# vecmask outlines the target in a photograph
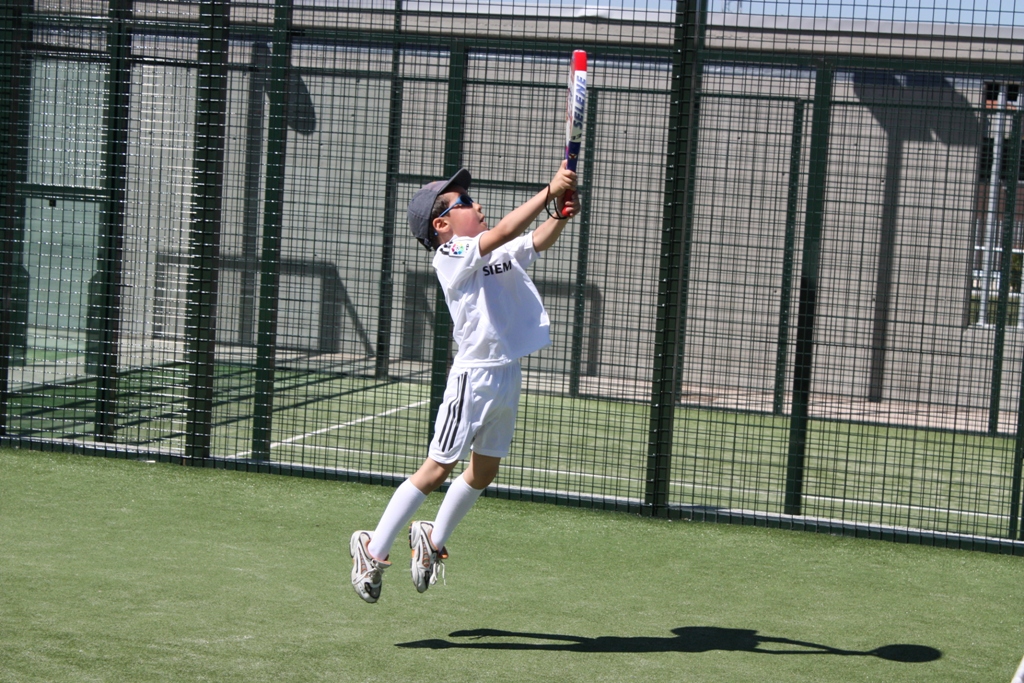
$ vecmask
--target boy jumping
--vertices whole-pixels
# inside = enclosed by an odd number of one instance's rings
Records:
[[[570,199],[561,207],[564,218],[551,217],[532,233],[523,234],[550,201],[576,188],[576,174],[566,169],[564,163],[547,186],[488,230],[483,209],[467,195],[472,179],[465,168],[446,181],[438,180],[423,186],[409,202],[408,219],[412,234],[427,250],[436,250],[432,263],[441,284],[454,325],[453,334],[458,350],[451,369],[426,460],[416,472],[396,489],[374,532],[354,531],[349,542],[353,563],[351,579],[355,591],[366,602],[375,603],[381,594],[382,576],[394,540],[426,498],[447,479],[457,463],[470,455],[470,464],[449,487],[434,522],[412,521],[410,535],[412,581],[421,594],[436,581],[442,560],[447,558],[445,542],[497,473],[501,459],[508,455],[517,412],[521,385],[520,358],[549,345],[549,320],[538,291],[524,269],[556,242],[568,220],[578,212],[577,204]]]

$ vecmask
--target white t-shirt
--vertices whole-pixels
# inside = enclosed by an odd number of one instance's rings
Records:
[[[550,344],[549,319],[537,289],[524,269],[539,257],[533,245],[532,234],[525,234],[496,249],[486,256],[481,256],[479,248],[480,237],[456,237],[440,247],[433,258],[433,265],[443,290],[454,325],[454,339],[458,346],[454,364],[477,367],[494,367],[512,362]]]

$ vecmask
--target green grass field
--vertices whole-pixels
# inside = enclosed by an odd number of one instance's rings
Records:
[[[1010,528],[1013,438],[850,422],[815,420],[808,435],[803,515],[854,522],[1004,538]],[[275,388],[271,458],[272,462],[406,476],[422,461],[429,437],[429,388],[422,381],[382,381],[337,373],[279,370]],[[523,396],[510,465],[502,470],[496,484],[514,488],[638,502],[645,496],[650,410],[645,403],[578,398],[528,391]],[[680,407],[677,412],[669,495],[672,504],[776,514],[784,512],[790,422],[786,416]],[[185,367],[174,366],[126,372],[120,379],[117,443],[182,456],[188,419]],[[42,386],[16,394],[10,400],[9,434],[89,442],[96,411],[94,379],[71,384]],[[255,379],[252,367],[220,365],[217,373],[211,449],[216,458],[251,458]]]
[[[348,585],[347,536],[356,528],[373,527],[392,490],[363,485],[17,450],[1,450],[0,469],[0,681],[384,681],[429,679],[447,681],[783,681],[790,682],[1009,681],[1024,651],[1019,609],[1024,600],[1020,558],[745,527],[668,521],[483,498],[451,540],[446,582],[419,596],[409,581],[404,546],[397,542],[380,604],[367,606]],[[431,496],[421,516],[431,518],[441,497]]]

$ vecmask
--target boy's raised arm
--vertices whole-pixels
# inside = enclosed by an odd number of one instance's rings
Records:
[[[553,246],[560,236],[569,219],[576,215],[578,211],[578,206],[576,202],[577,194],[572,201],[566,203],[562,206],[562,210],[566,213],[566,218],[562,219],[550,218],[535,230],[532,235],[534,248],[537,252],[542,252]]]
[[[564,160],[559,170],[547,187],[515,209],[499,221],[497,225],[481,235],[479,245],[481,255],[487,254],[522,234],[525,230],[537,217],[550,197],[559,197],[568,190],[576,188],[576,174],[566,169]],[[565,219],[554,222],[565,224]]]

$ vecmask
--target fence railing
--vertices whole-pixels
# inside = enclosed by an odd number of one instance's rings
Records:
[[[697,1],[602,8],[508,3],[227,1],[15,0],[0,8],[0,130],[3,137],[0,358],[0,431],[5,443],[382,483],[401,482],[423,457],[451,354],[449,322],[426,255],[404,228],[404,206],[419,185],[469,166],[475,195],[493,222],[543,185],[561,157],[565,81],[571,49],[587,49],[592,67],[581,167],[583,211],[532,272],[549,308],[554,344],[524,362],[524,395],[513,456],[491,490],[497,495],[671,516],[801,528],[1021,554],[1024,341],[1019,323],[1020,54],[1024,13],[1004,10],[983,24],[889,21],[807,3],[795,17],[720,12]]]

